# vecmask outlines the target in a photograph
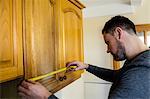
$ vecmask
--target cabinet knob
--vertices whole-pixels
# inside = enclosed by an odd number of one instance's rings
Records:
[[[63,81],[63,77],[59,77],[59,81]]]
[[[66,75],[62,77],[59,77],[59,81],[62,81],[67,79],[67,76]]]
[[[63,79],[66,80],[67,78],[67,76],[64,76]]]

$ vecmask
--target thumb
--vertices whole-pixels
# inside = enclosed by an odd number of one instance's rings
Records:
[[[75,71],[84,69],[85,68],[78,66],[80,67],[75,68]]]

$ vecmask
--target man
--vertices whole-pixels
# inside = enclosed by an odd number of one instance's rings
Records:
[[[113,57],[116,61],[121,61],[126,59],[126,60],[122,68],[118,70],[111,70],[102,68],[88,64],[77,61],[74,61],[67,64],[68,67],[72,65],[76,65],[78,67],[74,70],[78,70],[85,69],[89,72],[107,81],[109,81],[113,83],[110,90],[108,99],[150,99],[150,49],[145,45],[142,42],[137,36],[136,34],[135,25],[128,18],[121,16],[115,16],[106,23],[102,31],[103,36],[106,44],[107,44],[107,53],[111,53]],[[25,82],[25,80],[19,88],[20,93],[20,95],[26,97],[32,97],[36,96],[43,97],[51,99],[58,99],[54,95],[50,95],[52,94],[40,84],[39,83],[31,82]],[[37,88],[39,90],[36,92]],[[43,99],[45,98],[40,98]]]

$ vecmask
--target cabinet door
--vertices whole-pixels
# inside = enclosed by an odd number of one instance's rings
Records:
[[[25,78],[29,78],[34,77],[51,72],[55,70],[56,62],[55,49],[57,49],[57,45],[55,41],[55,5],[54,0],[24,0],[24,23],[24,47],[25,51],[24,55],[25,63]]]
[[[51,72],[52,72],[59,69],[63,67],[65,67],[66,62],[74,60],[83,60],[82,37],[82,22],[81,9],[80,9],[75,5],[69,1],[67,0],[24,0],[24,20],[24,53],[25,75],[26,80],[28,78],[34,77]],[[75,74],[75,77],[72,77],[72,75],[69,75],[66,77],[71,79],[64,80],[65,78],[61,82],[59,79],[59,75],[63,74],[65,73],[61,73],[55,76],[45,78],[38,81],[40,82],[45,86],[52,92],[55,92],[59,90],[67,85],[76,79],[80,77],[81,70],[79,72]],[[76,20],[74,21],[72,23],[72,20]]]
[[[63,10],[63,16],[62,14],[63,22],[63,27],[64,39],[65,55],[65,62],[72,61],[72,60],[76,60],[83,61],[83,44],[82,39],[83,41],[82,24],[82,16],[81,9],[78,8],[78,7],[67,0],[62,0],[64,1]]]
[[[83,40],[82,23],[82,13],[81,9],[84,8],[80,6],[78,1],[78,3],[77,4],[77,0],[60,0],[62,1],[61,12],[61,31],[63,39],[62,43],[63,47],[63,51],[62,51],[64,55],[64,65],[62,66],[65,66],[65,62],[66,63],[70,61],[76,60],[83,61]]]
[[[22,56],[23,58],[22,51],[22,9],[21,11],[22,5],[21,0],[0,0],[0,28],[1,26],[0,33],[0,82],[5,82],[3,81],[11,80],[19,76],[23,75],[23,63]]]

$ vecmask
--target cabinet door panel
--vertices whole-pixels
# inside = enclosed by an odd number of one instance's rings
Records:
[[[64,45],[64,47],[65,53],[64,53],[65,62],[67,62],[75,60],[83,61],[83,44],[82,39],[83,41],[82,30],[82,16],[81,9],[80,9],[72,3],[71,2],[67,0],[62,0],[64,1],[62,11],[63,28],[64,42],[65,40]]]
[[[25,0],[25,9],[24,13],[25,19],[25,54],[26,63],[25,61],[26,67],[26,78],[28,78],[38,76],[55,70],[55,44],[55,35],[54,30],[55,26],[54,21],[54,12],[55,12],[53,0]]]
[[[0,53],[0,59],[1,67],[7,68],[6,67],[13,66],[13,34],[12,27],[13,29],[12,23],[13,19],[12,18],[12,1],[8,1],[10,2],[8,3],[4,0],[2,0],[1,3],[0,9],[1,11],[0,10],[1,15],[0,19],[1,19],[0,23],[1,27],[2,31],[1,29],[0,42],[1,46]],[[7,66],[6,65],[7,63]]]
[[[22,10],[20,9],[21,7],[21,1],[15,0],[17,1],[9,0],[0,0],[0,28],[1,26],[0,35],[0,47],[1,45],[0,52],[0,81],[5,81],[16,78],[17,77],[24,74],[22,69],[23,65],[22,56]]]
[[[81,33],[80,30],[81,32],[81,30],[79,22],[80,24],[80,17],[76,16],[78,15],[74,13],[76,12],[71,12],[67,11],[69,12],[66,11],[64,14],[64,33],[65,39],[64,37],[65,41],[65,57],[66,61],[77,60],[81,60],[81,35],[80,37]]]
[[[75,60],[83,61],[83,41],[82,24],[82,14],[81,9],[84,7],[80,8],[81,7],[80,3],[76,0],[61,0],[61,13],[60,18],[61,22],[60,27],[61,32],[58,34],[60,34],[62,39],[61,44],[61,54],[62,52],[61,60],[63,60],[63,62],[61,62],[60,68],[65,67],[65,64],[68,62]],[[63,72],[58,74],[59,76],[60,77],[67,76],[71,75],[73,78],[67,78],[67,81],[70,82],[74,81],[74,80],[79,78],[81,75],[82,71],[77,71],[79,72],[73,72],[69,73]],[[76,79],[73,79],[74,77]]]

